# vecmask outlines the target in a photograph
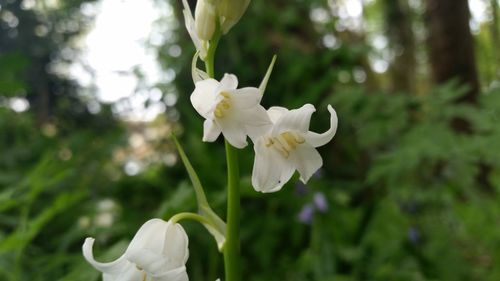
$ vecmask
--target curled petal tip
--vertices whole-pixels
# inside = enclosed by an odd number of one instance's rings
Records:
[[[316,110],[315,106],[309,103],[306,104],[302,107],[305,108],[306,108],[313,111],[314,113]]]

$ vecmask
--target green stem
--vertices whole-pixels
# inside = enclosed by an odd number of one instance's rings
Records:
[[[205,59],[205,62],[206,72],[210,78],[214,78],[215,77],[214,66],[214,62],[215,54],[219,41],[220,37],[220,33],[219,28],[217,28],[213,37],[214,38],[210,43],[209,47],[207,51],[207,55]]]
[[[240,228],[239,230],[240,222],[240,202],[239,179],[239,172],[237,151],[227,140],[225,141],[228,179],[227,200],[227,219],[226,239],[224,251],[225,274],[226,278],[225,281],[238,281],[241,279],[240,268]]]
[[[225,140],[227,167],[228,178],[227,199],[226,238],[223,251],[225,272],[225,281],[241,281],[240,264],[240,202],[239,179],[239,172],[237,150]],[[205,60],[205,69],[209,77],[214,78],[215,74],[214,69],[214,63],[215,53],[220,37],[220,31],[218,27],[214,38],[210,43]]]
[[[188,219],[191,220],[197,221],[203,224],[210,224],[211,226],[211,222],[206,218],[198,214],[194,213],[186,212],[182,212],[184,213],[179,213],[170,218],[170,221],[175,224],[176,223],[182,220]]]

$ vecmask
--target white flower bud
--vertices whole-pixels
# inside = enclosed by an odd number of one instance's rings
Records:
[[[199,39],[207,41],[211,40],[216,28],[216,8],[213,1],[207,0],[198,0],[196,5],[195,12],[195,29]]]
[[[222,33],[225,34],[238,22],[245,12],[251,0],[220,0],[218,7],[219,14]]]

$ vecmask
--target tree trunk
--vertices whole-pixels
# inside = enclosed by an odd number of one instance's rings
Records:
[[[390,46],[396,55],[395,60],[391,67],[392,85],[392,91],[403,91],[409,93],[414,93],[416,89],[416,69],[415,46],[415,38],[412,26],[410,8],[406,0],[384,0],[384,8],[386,16],[386,34],[388,35]]]
[[[499,5],[497,1],[498,0],[490,0],[492,17],[491,30],[492,40],[493,46],[497,47],[500,46],[500,35],[499,26],[500,22],[499,17],[498,11],[499,13]],[[496,69],[500,68],[500,55],[498,52],[494,52],[494,56],[495,60],[494,65],[495,69]],[[495,71],[495,78],[499,78],[500,76],[500,70]]]
[[[470,14],[467,0],[426,0],[426,21],[428,32],[428,40],[429,56],[434,82],[440,84],[454,78],[460,82],[469,86],[469,90],[459,101],[476,103],[479,90],[479,84],[475,58],[473,38],[469,28],[469,22]]]

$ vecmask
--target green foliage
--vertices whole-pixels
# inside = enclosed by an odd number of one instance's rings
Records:
[[[0,75],[0,94],[3,96],[12,96],[25,89],[26,85],[18,79],[19,75],[24,71],[28,63],[28,61],[23,55],[19,54],[11,54],[9,55],[0,56]]]
[[[312,130],[323,131],[329,125],[326,104],[332,104],[339,115],[339,130],[332,144],[319,149],[326,163],[321,174],[311,179],[305,192],[301,191],[296,178],[275,194],[256,194],[250,182],[254,148],[248,147],[240,153],[242,180],[242,246],[244,279],[251,281],[285,280],[346,281],[500,280],[499,214],[500,170],[500,90],[493,87],[481,95],[478,104],[461,104],[454,102],[465,90],[453,83],[435,88],[424,95],[391,94],[374,90],[368,76],[366,84],[359,84],[352,79],[354,71],[364,67],[369,49],[364,42],[348,31],[335,31],[337,17],[320,25],[307,18],[313,8],[326,8],[327,1],[298,1],[253,1],[248,12],[221,43],[217,58],[223,67],[218,74],[219,79],[224,72],[237,73],[242,86],[258,86],[273,54],[279,55],[263,99],[265,107],[280,104],[293,109],[307,102],[317,105],[318,112],[313,115]],[[127,125],[115,120],[106,106],[100,114],[88,114],[74,83],[45,72],[44,68],[71,40],[75,34],[53,32],[42,39],[23,32],[21,42],[2,33],[0,71],[0,280],[100,280],[100,276],[81,256],[81,247],[86,236],[96,237],[96,260],[108,261],[120,256],[141,224],[151,217],[168,218],[180,211],[196,211],[195,193],[180,160],[172,168],[152,163],[136,176],[125,175],[117,156],[127,145],[125,131]],[[172,39],[158,50],[161,64],[177,73],[174,83],[158,87],[180,94],[175,109],[180,112],[180,126],[174,126],[205,189],[208,201],[217,214],[225,214],[225,164],[223,142],[201,143],[202,119],[196,115],[188,100],[193,87],[189,72],[193,50],[182,24],[171,24]],[[190,237],[190,256],[188,270],[191,280],[214,280],[222,275],[222,262],[214,241],[199,224],[182,222]],[[83,0],[67,1],[56,11],[47,11],[43,23],[62,21],[75,16],[83,23],[88,22],[77,13]],[[324,193],[330,207],[324,212],[316,210],[311,224],[302,224],[297,217],[304,205],[313,202],[315,191]],[[53,101],[50,105],[50,118],[41,123],[37,101],[39,85],[50,85]],[[488,63],[492,50],[481,32],[479,52],[487,50],[480,58],[484,82],[493,80],[493,67]],[[28,98],[31,110],[18,114],[2,103],[5,99],[18,96]],[[373,1],[365,11],[371,26],[381,25],[380,1]],[[20,21],[30,27],[39,23],[31,12],[18,10]],[[328,49],[321,44],[324,34],[336,35],[338,46]],[[173,44],[182,47],[181,57],[170,56],[168,50]],[[42,55],[38,57],[28,51],[31,45],[42,46]],[[171,143],[163,143],[157,154],[172,151]],[[22,54],[11,52],[22,45]],[[179,1],[170,1],[175,8]]]

